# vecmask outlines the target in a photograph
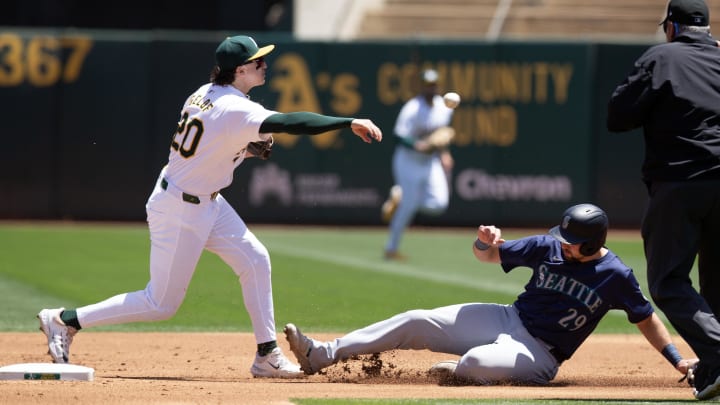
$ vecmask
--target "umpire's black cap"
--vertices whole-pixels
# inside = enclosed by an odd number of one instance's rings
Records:
[[[684,25],[693,26],[709,26],[709,10],[707,5],[704,0],[671,0],[668,4],[666,18],[658,25],[663,25],[668,21]]]

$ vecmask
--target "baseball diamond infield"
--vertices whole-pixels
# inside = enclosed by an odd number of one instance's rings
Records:
[[[254,379],[249,372],[255,345],[251,333],[140,333],[84,332],[76,336],[71,352],[73,363],[95,368],[95,381],[0,381],[0,403],[62,403],[83,404],[112,403],[135,404],[233,403],[254,404],[288,404],[295,398],[441,398],[565,399],[692,400],[692,392],[686,382],[677,382],[681,376],[639,335],[596,335],[589,338],[572,358],[563,364],[557,377],[551,385],[543,387],[511,386],[444,386],[427,376],[426,371],[434,362],[455,357],[426,351],[395,351],[382,354],[379,359],[382,364],[368,356],[338,364],[326,369],[326,373],[297,380]],[[3,348],[2,365],[48,361],[45,337],[38,333],[0,333],[0,342]],[[681,353],[689,358],[691,352],[681,339],[673,337]],[[294,359],[281,332],[278,343],[288,355]],[[337,334],[308,334],[325,340],[335,338]]]

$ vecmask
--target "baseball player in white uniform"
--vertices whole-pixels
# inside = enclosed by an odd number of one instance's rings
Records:
[[[453,163],[448,149],[437,150],[431,147],[426,140],[431,133],[439,128],[449,127],[454,110],[447,107],[437,90],[438,73],[434,70],[429,69],[422,72],[421,78],[422,84],[421,93],[406,102],[399,113],[394,130],[398,143],[393,155],[392,168],[395,184],[391,190],[389,199],[383,204],[382,211],[383,221],[389,221],[390,234],[385,246],[385,258],[391,260],[404,258],[398,251],[404,231],[411,223],[417,212],[429,215],[440,215],[448,208],[449,199],[448,175]]]
[[[71,310],[62,308],[41,310],[38,315],[41,329],[47,336],[49,353],[56,363],[69,363],[69,350],[74,336],[80,328],[132,322],[165,320],[173,316],[182,302],[203,249],[217,254],[228,264],[239,278],[245,307],[250,316],[257,344],[257,353],[250,371],[256,377],[293,378],[303,376],[299,366],[288,360],[277,345],[276,338],[269,253],[219,191],[232,183],[234,170],[249,156],[248,145],[253,142],[269,141],[274,131],[296,134],[316,134],[339,128],[349,128],[366,143],[383,140],[381,130],[371,120],[334,117],[305,112],[284,114],[269,110],[249,99],[248,92],[254,87],[264,84],[267,67],[263,57],[274,49],[274,45],[259,47],[251,37],[241,35],[226,38],[216,49],[216,64],[211,75],[211,82],[200,87],[188,97],[181,111],[177,131],[172,137],[167,165],[162,170],[146,205],[151,242],[150,263],[150,280],[143,290],[116,295],[103,301]]]
[[[467,303],[426,310],[411,310],[354,331],[331,341],[324,342],[308,338],[293,324],[286,325],[284,330],[292,351],[306,374],[313,374],[333,364],[356,355],[377,353],[398,349],[428,350],[460,356],[458,360],[438,363],[430,371],[455,382],[486,384],[512,382],[524,384],[548,384],[556,375],[560,364],[571,357],[610,309],[624,310],[629,321],[637,326],[647,340],[676,369],[684,375],[698,359],[683,359],[672,342],[670,334],[642,293],[632,271],[611,251],[604,247],[608,224],[607,216],[600,208],[591,204],[580,204],[566,209],[558,226],[551,229],[548,235],[536,235],[514,240],[503,240],[500,229],[493,226],[480,225],[471,251],[479,261],[501,264],[503,271],[509,272],[518,267],[526,267],[532,270],[531,276],[523,291],[512,305],[485,303]]]

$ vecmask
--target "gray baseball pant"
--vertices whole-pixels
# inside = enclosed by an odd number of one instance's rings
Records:
[[[478,303],[467,303],[426,310],[411,310],[362,328],[329,342],[316,342],[309,359],[315,368],[320,369],[356,355],[379,353],[396,349],[427,350],[461,356],[455,373],[457,377],[467,378],[482,384],[508,381],[537,384],[546,384],[556,376],[559,365],[546,344],[532,336],[523,325],[515,308],[509,305]]]

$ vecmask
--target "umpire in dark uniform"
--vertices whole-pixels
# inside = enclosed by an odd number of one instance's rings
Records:
[[[613,132],[627,131],[643,126],[645,153],[641,174],[649,192],[649,199],[642,225],[649,289],[653,300],[700,359],[689,377],[696,398],[702,400],[720,397],[720,324],[717,317],[720,313],[720,47],[710,34],[708,7],[703,0],[671,0],[668,5],[666,18],[661,22],[668,42],[651,47],[638,59],[629,75],[614,91],[608,105],[607,128]],[[700,293],[693,287],[689,274],[697,255]]]

